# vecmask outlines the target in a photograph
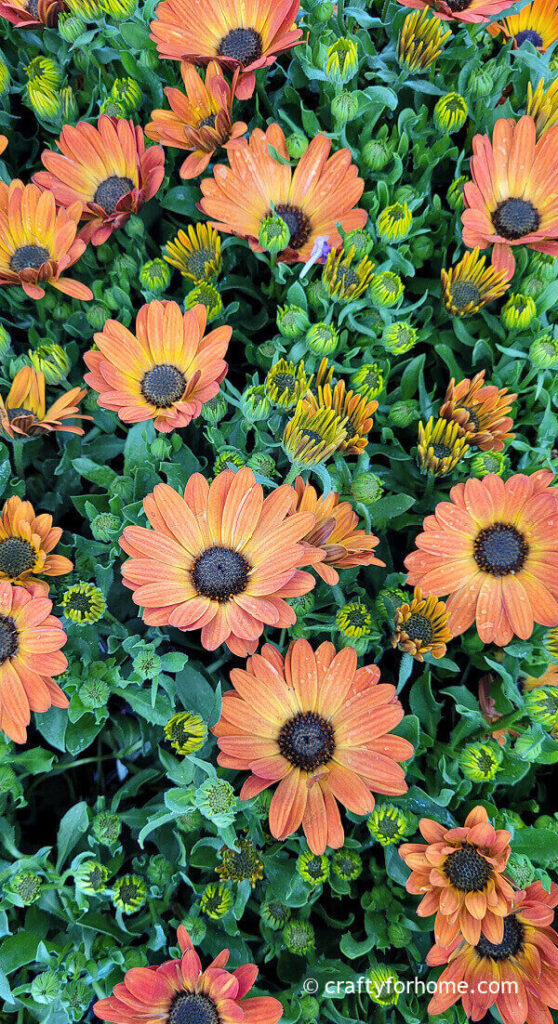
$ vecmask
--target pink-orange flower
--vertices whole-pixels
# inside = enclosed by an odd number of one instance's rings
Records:
[[[18,28],[24,28],[33,27],[38,25],[50,27],[56,26],[59,14],[68,9],[65,0],[0,0],[0,15]]]
[[[453,20],[460,22],[472,24],[489,22],[492,17],[509,7],[509,0],[398,0],[404,6],[418,10],[431,9],[441,20]]]

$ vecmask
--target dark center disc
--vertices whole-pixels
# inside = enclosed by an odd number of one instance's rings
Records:
[[[521,198],[512,197],[505,200],[499,204],[492,216],[492,222],[498,234],[509,240],[516,240],[536,231],[540,223],[540,215],[532,203]]]
[[[532,29],[526,29],[517,33],[514,38],[517,48],[526,42],[531,42],[535,48],[540,48],[543,44],[543,40],[539,33]]]
[[[207,996],[194,993],[180,993],[172,1002],[166,1024],[218,1024],[219,1017],[214,1001]]]
[[[8,616],[0,615],[0,665],[17,654],[19,649],[18,629],[12,616]]]
[[[4,573],[6,576],[15,578],[19,576],[23,573],[33,568],[36,562],[36,554],[31,544],[23,539],[16,537],[10,537],[0,541],[0,572]]]
[[[197,558],[191,571],[193,583],[198,594],[219,602],[224,603],[245,590],[248,582],[250,566],[246,559],[238,552],[228,548],[216,546],[206,550]]]
[[[444,871],[453,887],[462,892],[479,892],[484,890],[492,874],[492,869],[484,857],[472,846],[467,844],[447,857],[444,866]]]
[[[50,256],[48,251],[45,247],[33,244],[29,244],[17,248],[12,255],[10,259],[10,268],[17,273],[26,269],[38,269],[49,260]]]
[[[282,727],[279,735],[278,742],[281,754],[295,766],[309,772],[329,762],[335,749],[335,740],[333,728],[323,717],[314,712],[304,712],[296,715]]]
[[[451,300],[454,306],[460,310],[465,309],[470,303],[477,304],[481,297],[480,292],[477,286],[468,281],[457,281],[451,285]]]
[[[134,187],[134,182],[128,177],[111,176],[99,184],[94,194],[94,202],[101,207],[106,213],[111,214],[115,212],[118,201],[124,196],[131,192]]]
[[[262,53],[262,40],[258,32],[251,28],[237,28],[232,30],[220,41],[217,51],[219,56],[235,59],[245,68],[258,60]]]
[[[141,383],[141,391],[144,398],[158,408],[168,408],[181,399],[184,393],[186,385],[185,377],[178,368],[170,364],[159,364],[147,371],[144,376]]]
[[[418,640],[427,643],[431,642],[433,638],[433,627],[429,620],[424,616],[417,613],[413,613],[406,622],[402,624],[402,628],[410,640]]]
[[[520,571],[523,566],[529,551],[529,547],[523,535],[513,525],[502,523],[496,523],[481,530],[474,541],[473,555],[480,569],[495,576],[502,576]]]
[[[482,957],[489,958],[495,961],[500,961],[508,959],[517,954],[521,949],[523,945],[524,933],[522,924],[513,914],[507,916],[504,920],[504,932],[502,941],[497,944],[491,942],[482,934],[479,942],[476,946],[476,950]]]

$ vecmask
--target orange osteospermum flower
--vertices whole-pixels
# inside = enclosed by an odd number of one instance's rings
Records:
[[[331,142],[319,133],[314,138],[293,172],[288,163],[279,163],[268,150],[273,146],[281,156],[288,160],[284,133],[278,124],[273,124],[264,131],[255,128],[249,139],[237,140],[228,153],[230,167],[219,164],[214,171],[214,176],[203,179],[200,185],[203,195],[199,207],[216,230],[246,238],[254,251],[263,251],[258,241],[261,223],[274,210],[286,223],[290,232],[289,246],[279,254],[279,260],[289,263],[308,261],[318,237],[328,240],[331,247],[337,249],[342,243],[336,226],[339,222],[346,232],[363,227],[367,219],[367,211],[353,208],[362,195],[364,183],[348,149],[342,149],[329,158]]]
[[[487,28],[490,34],[495,37],[501,32],[506,40],[512,39],[513,48],[517,50],[524,42],[531,42],[533,46],[543,53],[555,43],[558,38],[558,5],[556,0],[533,0],[533,2],[523,7],[518,14],[511,15],[505,18],[501,22],[492,24]]]
[[[368,446],[368,434],[373,424],[373,414],[378,407],[378,402],[351,390],[347,391],[345,381],[338,381],[333,388],[329,382],[317,387],[316,392],[308,391],[303,400],[302,405],[313,411],[324,409],[332,409],[339,418],[346,421],[345,425],[346,437],[338,449],[347,455],[358,455]]]
[[[453,20],[465,23],[486,23],[494,16],[509,7],[509,0],[398,0],[403,6],[419,10],[430,9],[442,20]]]
[[[229,950],[223,949],[204,971],[200,959],[184,926],[178,926],[177,939],[182,955],[180,959],[169,960],[156,967],[134,967],[127,971],[122,982],[116,985],[112,995],[94,1003],[93,1012],[99,1019],[119,1024],[177,1024],[190,1019],[205,1024],[277,1024],[284,1012],[279,1000],[266,996],[245,998],[258,977],[258,968],[253,964],[246,964],[230,972],[225,969],[229,958]]]
[[[438,979],[437,991],[428,1005],[428,1013],[435,1016],[444,1012],[461,998],[467,1019],[478,1021],[486,1019],[490,1007],[495,1005],[504,1024],[552,1024],[554,1018],[549,1008],[558,1009],[558,935],[553,929],[554,909],[558,902],[558,885],[551,883],[550,892],[546,892],[539,880],[515,896],[509,913],[504,920],[503,936],[500,941],[492,942],[482,935],[476,944],[462,942],[459,937],[445,950],[436,945],[428,953],[427,962],[431,965],[449,964]]]
[[[531,636],[535,621],[551,628],[558,623],[558,490],[549,487],[555,476],[549,470],[540,470],[529,476],[517,473],[505,482],[491,473],[481,480],[470,479],[451,488],[450,501],[437,504],[433,515],[423,521],[424,532],[416,538],[417,549],[405,558],[409,584],[420,585],[425,593],[440,596],[448,594],[447,609],[450,613],[448,627],[454,636],[464,632],[475,621],[482,642],[505,646],[515,634],[524,640]]]
[[[315,524],[307,535],[303,538],[304,542],[325,552],[323,560],[314,566],[316,572],[327,584],[334,585],[339,582],[339,575],[336,569],[367,565],[385,567],[385,563],[375,556],[374,551],[379,542],[378,538],[358,528],[358,517],[349,502],[340,502],[338,494],[331,490],[327,496],[319,496],[315,488],[299,476],[294,483],[295,494],[292,507],[292,512],[312,512],[315,517]]]
[[[83,206],[82,218],[87,221],[79,236],[97,246],[106,241],[115,229],[119,228],[150,199],[156,194],[164,177],[164,152],[161,147],[153,146],[146,150],[143,131],[131,121],[111,117],[103,114],[98,119],[97,126],[81,120],[76,126],[64,125],[58,143],[60,153],[45,149],[40,157],[46,169],[35,174],[33,180],[42,188],[52,191],[58,205],[68,208],[78,200]]]
[[[84,431],[81,427],[64,423],[68,418],[88,419],[92,417],[78,413],[79,403],[87,392],[77,387],[71,389],[55,401],[47,410],[46,406],[44,374],[29,367],[24,367],[16,374],[5,401],[0,395],[0,426],[9,437],[16,438],[37,436],[56,431],[68,432],[83,435]]]
[[[25,28],[40,25],[54,27],[57,23],[59,14],[68,9],[65,0],[0,0],[0,17],[3,17],[18,28]]]
[[[471,379],[465,379],[456,384],[453,377],[446,391],[444,402],[440,409],[439,417],[458,423],[461,436],[467,436],[468,443],[484,451],[492,450],[503,451],[505,442],[515,436],[511,431],[513,420],[507,415],[513,403],[517,398],[517,394],[509,394],[507,388],[498,389],[495,385],[485,385],[485,372],[483,369]]]
[[[273,64],[278,55],[301,42],[302,32],[294,23],[299,11],[299,0],[228,0],[223,0],[217,5],[211,0],[163,0],[157,7],[155,20],[151,22],[151,38],[155,41],[160,57],[188,61],[201,66],[215,60],[231,71],[241,71],[235,94],[241,99],[250,99],[255,88],[255,71]]]
[[[0,727],[13,742],[24,743],[27,737],[26,728],[30,721],[30,711],[45,712],[52,706],[66,708],[69,702],[52,677],[63,672],[67,666],[67,659],[61,651],[67,638],[59,620],[51,615],[52,602],[41,593],[36,593],[2,580],[0,584]]]
[[[272,834],[282,841],[302,827],[311,851],[321,855],[327,847],[338,848],[344,844],[344,833],[337,802],[355,814],[371,813],[375,802],[374,793],[399,795],[407,791],[403,767],[398,763],[412,757],[413,747],[407,740],[390,734],[405,714],[392,685],[378,685],[380,671],[374,664],[357,670],[357,654],[350,646],[337,653],[330,641],[314,650],[304,638],[291,643],[285,658],[271,645],[264,645],[261,652],[248,660],[246,670],[232,669],[231,678],[234,689],[224,693],[220,720],[213,729],[221,752],[217,760],[222,766],[252,772],[242,787],[240,797],[247,800],[278,782],[270,804],[269,821]]]
[[[473,155],[470,162],[472,181],[465,184],[464,191],[466,209],[462,212],[463,231],[462,235],[465,245],[482,249],[492,246],[492,263],[499,270],[506,270],[511,278],[515,268],[513,246],[521,245],[554,256],[558,256],[558,126],[548,130],[536,142],[536,126],[533,117],[523,116],[516,122],[512,119],[499,119],[494,126],[492,141],[485,134],[473,137]]]
[[[248,467],[236,473],[228,469],[218,474],[210,485],[202,475],[194,474],[187,482],[183,497],[166,484],[159,484],[144,500],[144,508],[153,530],[137,526],[127,526],[119,543],[131,559],[122,565],[124,584],[133,590],[133,602],[144,607],[143,620],[150,625],[171,625],[186,631],[201,629],[201,642],[206,650],[214,650],[224,642],[239,657],[254,652],[265,625],[284,628],[296,623],[296,615],[285,599],[307,593],[315,584],[313,576],[298,567],[318,562],[324,555],[301,542],[315,521],[311,513],[290,514],[294,492],[289,485],[279,487],[264,499],[263,490]]]
[[[107,320],[102,332],[93,336],[99,351],[91,350],[83,356],[91,372],[85,375],[85,381],[99,394],[98,405],[116,411],[123,422],[131,423],[153,420],[156,429],[165,432],[184,427],[200,414],[203,404],[216,395],[228,369],[224,358],[232,332],[232,327],[222,326],[204,336],[207,319],[207,308],[201,303],[184,313],[176,302],[155,300],[141,307],[136,318],[135,335],[116,320]]]
[[[424,818],[419,821],[419,829],[427,844],[405,843],[399,849],[399,854],[411,870],[406,886],[407,892],[423,896],[416,913],[423,918],[435,914],[435,940],[438,945],[446,947],[461,935],[470,943],[478,943],[482,935],[491,942],[498,943],[503,940],[504,920],[515,892],[503,875],[511,850],[509,845],[510,833],[505,830],[495,830],[489,822],[486,810],[480,804],[470,812],[463,827],[448,829],[436,821]]]
[[[63,575],[73,570],[73,563],[64,556],[50,554],[62,536],[62,528],[52,526],[52,516],[46,514],[36,515],[32,504],[14,495],[5,502],[0,515],[0,580],[13,582],[37,592],[43,591],[47,595],[49,590],[48,582],[37,579],[37,575],[56,576]]]
[[[447,626],[448,615],[445,604],[432,595],[424,598],[420,588],[416,586],[412,599],[396,608],[394,618],[395,631],[392,640],[392,646],[397,647],[405,653],[410,654],[420,662],[424,661],[424,653],[431,653],[435,659],[445,656],[448,641],[453,638]]]
[[[43,285],[47,283],[69,296],[86,300],[94,298],[91,291],[85,284],[60,276],[79,259],[86,247],[86,243],[76,236],[82,205],[74,203],[65,210],[57,210],[54,196],[49,192],[43,192],[34,184],[24,185],[20,180],[15,179],[8,185],[0,181],[0,286],[20,286],[31,299],[42,299],[45,294]]]
[[[231,115],[234,95],[234,83],[229,87],[219,65],[213,61],[208,65],[204,82],[194,67],[186,62],[181,63],[181,73],[187,95],[175,88],[167,87],[164,91],[171,107],[171,111],[161,110],[152,111],[152,121],[146,126],[145,133],[147,137],[166,146],[193,151],[180,167],[180,176],[185,179],[196,177],[206,169],[215,151],[221,148],[227,149],[230,142],[242,136],[247,131],[247,124],[241,121],[233,123]]]

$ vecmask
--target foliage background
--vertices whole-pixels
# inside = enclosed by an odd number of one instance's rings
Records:
[[[551,77],[552,50],[542,57],[528,44],[514,53],[480,28],[456,28],[433,72],[412,76],[397,65],[396,42],[406,11],[394,1],[332,5],[306,0],[302,17],[308,41],[261,74],[252,100],[237,107],[251,128],[277,121],[289,132],[328,133],[335,147],[348,146],[366,181],[364,197],[375,268],[400,273],[406,290],[396,308],[378,309],[367,296],[345,307],[318,305],[312,286],[319,269],[300,282],[300,267],[273,269],[238,239],[224,239],[224,269],[218,285],[225,306],[219,321],[233,325],[224,417],[217,425],[201,418],[184,431],[157,438],[151,426],[126,427],[86,398],[93,421],[83,438],[57,435],[27,442],[17,465],[8,442],[0,444],[0,491],[28,498],[65,530],[61,552],[75,559],[75,573],[50,587],[55,604],[71,581],[93,581],[104,593],[108,610],[100,624],[83,628],[67,621],[69,668],[61,682],[71,700],[69,713],[54,709],[35,718],[25,747],[0,742],[0,935],[0,1021],[92,1022],[92,1000],[109,992],[129,966],[162,961],[181,921],[188,924],[205,960],[229,945],[233,966],[253,958],[261,968],[260,988],[283,999],[287,1024],[299,1020],[362,1021],[377,1017],[423,1024],[425,997],[401,996],[395,1009],[379,1010],[365,997],[301,999],[303,979],[349,980],[379,961],[395,967],[402,979],[430,976],[423,959],[431,943],[431,923],[415,916],[416,900],[403,890],[407,873],[394,848],[375,842],[363,820],[347,814],[347,846],[362,856],[363,874],[350,884],[335,876],[313,889],[296,871],[297,856],[307,847],[300,835],[278,844],[266,831],[265,794],[248,804],[235,803],[233,819],[224,825],[203,816],[195,804],[198,787],[216,772],[216,743],[211,737],[196,757],[177,758],[164,738],[163,727],[175,710],[188,709],[214,724],[234,657],[202,651],[196,635],[145,627],[121,582],[118,537],[125,523],[143,521],[141,501],[160,479],[179,489],[196,469],[212,476],[215,458],[234,448],[245,463],[262,451],[276,461],[269,485],[280,483],[290,468],[279,444],[284,420],[280,413],[253,423],[240,408],[244,388],[261,382],[277,357],[303,358],[312,372],[320,359],[276,332],[277,306],[292,303],[307,308],[312,323],[330,319],[344,333],[333,365],[346,378],[363,363],[378,363],[386,377],[368,447],[360,458],[330,462],[331,482],[382,540],[378,552],[388,569],[345,570],[337,587],[316,586],[314,608],[299,620],[292,635],[345,642],[335,627],[335,612],[349,600],[362,599],[375,615],[364,658],[379,663],[384,679],[398,683],[407,716],[401,729],[417,748],[408,770],[409,794],[392,802],[408,812],[412,836],[419,815],[457,824],[480,801],[499,825],[512,829],[514,853],[529,856],[539,877],[557,876],[558,826],[554,814],[558,741],[528,718],[518,681],[525,674],[540,675],[548,663],[539,627],[529,642],[513,642],[503,651],[483,647],[473,631],[451,643],[446,658],[421,666],[391,649],[389,625],[376,598],[382,587],[403,585],[402,564],[426,515],[471,468],[468,456],[446,481],[421,476],[415,462],[417,423],[436,413],[450,376],[462,378],[485,368],[492,383],[519,392],[515,415],[516,436],[506,452],[506,473],[556,466],[556,375],[533,368],[528,351],[534,338],[554,329],[558,285],[553,268],[542,280],[536,263],[520,256],[512,290],[534,296],[537,316],[525,332],[506,329],[496,304],[469,319],[450,319],[441,302],[440,273],[461,251],[459,214],[447,200],[448,187],[467,170],[473,134],[491,131],[496,118],[524,112],[527,82]],[[26,66],[40,53],[54,58],[74,99],[72,121],[96,118],[115,81],[128,75],[140,85],[143,98],[132,119],[142,125],[163,102],[163,86],[179,82],[176,64],[159,60],[147,30],[155,5],[152,0],[124,18],[95,16],[72,45],[53,29],[20,31],[2,23],[0,40],[10,82],[0,98],[0,129],[10,137],[0,174],[28,181],[40,165],[40,151],[53,144],[63,122],[39,119],[26,100]],[[82,382],[82,354],[109,315],[131,324],[140,305],[155,296],[140,286],[139,269],[188,223],[198,220],[199,183],[179,181],[180,152],[166,150],[166,178],[157,196],[103,247],[88,250],[75,269],[96,295],[89,306],[51,292],[38,304],[4,289],[0,319],[12,339],[0,369],[3,394],[28,351],[50,341],[62,344],[71,360],[70,384]],[[497,710],[512,720],[499,772],[491,784],[465,779],[458,760],[463,744],[491,732],[479,708],[478,682],[490,671]],[[265,876],[256,885],[228,883],[234,903],[217,921],[200,910],[200,897],[216,876],[220,848],[246,833],[259,849]],[[358,98],[358,114],[345,125],[335,120],[330,105],[340,89],[323,72],[325,48],[347,34],[359,43],[359,72],[345,88]],[[310,954],[297,957],[260,916],[263,901],[275,898],[316,930]],[[402,198],[413,210],[412,234],[398,246],[382,243],[373,229],[379,210]],[[436,128],[431,114],[437,99],[451,89],[465,95],[470,113],[463,129],[451,136]],[[113,884],[128,872],[144,879],[148,899],[136,913],[126,915],[112,903]],[[411,321],[419,332],[416,348],[400,357],[388,354],[381,340],[385,323]],[[94,858],[108,868],[107,888],[95,896],[76,889],[74,874],[84,859]],[[384,494],[372,507],[357,503],[350,490],[355,475],[368,469],[382,478]],[[24,907],[9,883],[23,869],[39,874],[43,883],[36,902]],[[390,159],[379,172],[365,166],[365,144],[377,137],[389,140]],[[105,510],[117,516],[119,527],[110,538],[93,536],[91,524]],[[83,683],[106,681],[109,700],[84,699]],[[164,295],[182,302],[189,286],[175,271]],[[104,811],[117,816],[120,829],[111,842],[102,828]],[[393,408],[403,401],[408,412],[405,426]],[[285,650],[288,637],[267,632]],[[49,986],[31,982],[48,971]],[[241,781],[219,769],[237,790]],[[443,1020],[464,1019],[455,1008]]]

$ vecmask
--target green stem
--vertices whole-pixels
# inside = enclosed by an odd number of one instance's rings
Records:
[[[23,457],[24,453],[24,441],[14,441],[12,448],[13,453],[14,471],[15,476],[23,480],[25,479],[24,461]]]

